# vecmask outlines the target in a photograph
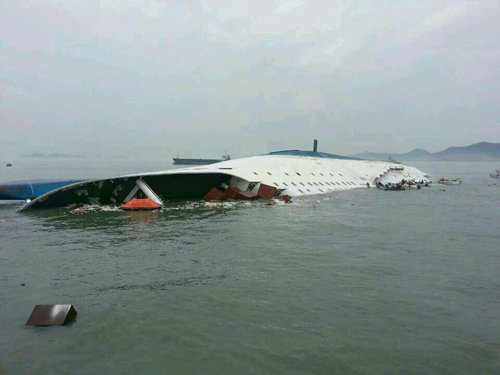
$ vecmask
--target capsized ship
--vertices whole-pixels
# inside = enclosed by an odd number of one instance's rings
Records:
[[[175,199],[202,199],[213,187],[224,190],[232,186],[240,191],[257,192],[262,184],[275,187],[279,196],[295,197],[329,193],[334,191],[374,187],[378,183],[397,183],[403,179],[429,183],[431,177],[416,168],[387,162],[363,160],[317,151],[317,141],[313,151],[289,150],[274,152],[264,155],[229,160],[209,165],[130,175],[111,178],[75,182],[55,189],[28,202],[21,210],[40,208],[62,207],[74,204],[85,204],[118,206],[129,201],[141,190],[143,194],[158,203]]]

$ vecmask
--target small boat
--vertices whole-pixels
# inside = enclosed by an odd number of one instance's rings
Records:
[[[405,190],[418,189],[416,190],[421,189],[422,184],[410,183],[404,183],[406,184],[402,184],[402,189]]]
[[[377,182],[376,186],[380,189],[386,191],[398,191],[403,190],[402,185],[400,184],[396,184],[390,183],[384,184],[380,182]]]
[[[500,178],[500,169],[498,169],[489,174],[491,178]]]
[[[439,184],[450,185],[458,185],[462,184],[462,179],[460,178],[450,179],[442,177],[437,181]]]
[[[398,191],[403,190],[400,186],[398,187],[399,186],[382,185],[383,186],[378,186],[379,189],[386,191]]]

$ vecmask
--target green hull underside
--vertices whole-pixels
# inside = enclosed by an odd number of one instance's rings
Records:
[[[118,206],[122,204],[127,196],[134,187],[137,180],[141,176],[133,176],[86,182],[66,187],[35,200],[25,208],[48,208],[63,207],[75,204],[105,205]],[[200,199],[204,197],[206,193],[214,187],[229,182],[231,176],[224,174],[212,173],[214,174],[171,174],[142,176],[142,180],[164,201],[174,199]]]

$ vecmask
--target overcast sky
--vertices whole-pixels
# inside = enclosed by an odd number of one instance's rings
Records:
[[[465,1],[429,0],[366,0],[352,1],[330,0],[244,0],[0,0],[1,18],[1,93],[0,158],[30,153],[66,153],[105,157],[218,157],[226,150],[235,158],[285,148],[310,148],[314,137],[320,139],[320,150],[350,155],[364,150],[399,152],[419,147],[435,151],[454,145],[465,145],[480,141],[500,142],[500,2],[496,0]]]

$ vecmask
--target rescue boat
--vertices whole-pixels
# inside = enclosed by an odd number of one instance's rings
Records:
[[[139,198],[132,198],[131,200],[121,205],[120,208],[124,210],[134,211],[141,210],[154,210],[159,209],[163,206],[149,198],[137,199]]]

